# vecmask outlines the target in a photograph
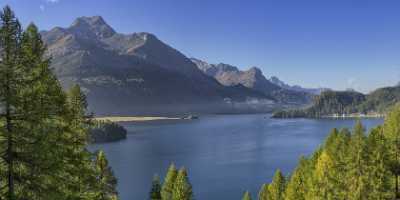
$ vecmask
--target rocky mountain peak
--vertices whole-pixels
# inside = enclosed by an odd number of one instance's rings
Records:
[[[93,16],[91,17],[80,17],[75,20],[69,28],[70,29],[77,33],[81,35],[92,36],[91,34],[93,34],[98,37],[105,38],[111,37],[112,36],[116,33],[114,29],[106,23],[102,17],[100,16]]]

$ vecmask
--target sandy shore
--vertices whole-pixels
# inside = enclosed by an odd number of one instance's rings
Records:
[[[142,122],[146,121],[163,120],[178,120],[182,118],[172,117],[146,117],[142,116],[128,117],[111,116],[109,116],[111,117],[97,117],[93,119],[98,120],[105,120],[115,122]]]

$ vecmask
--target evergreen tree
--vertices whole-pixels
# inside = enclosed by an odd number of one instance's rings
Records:
[[[98,194],[96,195],[96,199],[99,200],[108,200],[112,199],[113,196],[117,196],[117,189],[116,191],[117,181],[115,177],[114,177],[112,169],[109,167],[108,162],[105,155],[103,151],[98,151],[97,156],[96,154],[95,164],[97,177],[97,181],[98,189],[97,187]]]
[[[271,183],[268,190],[269,190],[270,198],[272,200],[282,200],[283,198],[283,193],[285,189],[285,179],[283,175],[279,169],[275,172],[275,174]]]
[[[301,157],[295,170],[288,182],[285,192],[284,199],[287,200],[304,200],[306,199],[307,187],[307,172],[308,162],[305,157]]]
[[[178,172],[175,182],[174,189],[172,195],[172,200],[192,200],[193,196],[192,189],[192,187],[189,181],[186,170],[182,166]]]
[[[177,170],[175,164],[172,163],[169,167],[162,187],[161,195],[163,200],[168,200],[172,199],[172,193],[174,189],[176,177],[177,177]]]
[[[150,200],[159,200],[163,199],[161,197],[161,185],[160,180],[158,175],[155,175],[153,178],[152,182],[152,186],[150,192]]]
[[[243,198],[241,199],[244,200],[251,200],[252,199],[251,196],[250,192],[246,191],[244,194]]]
[[[365,129],[359,120],[355,125],[353,131],[350,142],[350,147],[349,145],[350,150],[349,159],[347,167],[348,167],[347,173],[348,181],[348,200],[359,200],[366,199],[369,191],[367,183],[368,179],[366,171],[367,162],[366,153],[366,148],[365,141],[366,143]]]
[[[258,194],[258,200],[270,200],[270,196],[268,188],[269,188],[268,185],[269,184],[263,184]]]
[[[368,152],[369,156],[369,161],[367,165],[368,169],[368,180],[369,186],[368,199],[375,199],[388,200],[394,198],[393,193],[393,188],[391,183],[391,179],[392,175],[387,162],[389,159],[389,155],[386,149],[387,142],[385,140],[382,127],[377,127],[371,131],[368,137],[368,146],[371,150]]]
[[[312,176],[310,177],[311,183],[310,187],[310,191],[307,195],[307,199],[317,200],[320,199],[328,200],[333,199],[334,193],[333,189],[332,180],[329,173],[332,169],[333,165],[333,162],[327,152],[323,151],[320,155],[316,164],[315,169]]]
[[[386,139],[388,144],[387,147],[389,151],[389,155],[390,157],[389,161],[390,169],[393,175],[394,175],[395,187],[395,194],[397,199],[400,199],[399,187],[400,165],[400,106],[398,103],[393,109],[387,116],[384,123],[383,130]]]

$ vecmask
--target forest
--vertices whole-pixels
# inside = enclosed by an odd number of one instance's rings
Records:
[[[321,146],[311,156],[302,156],[293,172],[287,175],[283,174],[278,168],[270,183],[266,183],[261,186],[259,192],[254,196],[248,191],[244,192],[243,200],[251,200],[252,198],[260,200],[377,200],[391,200],[400,198],[399,188],[400,162],[400,105],[396,105],[388,115],[383,124],[372,129],[367,133],[365,128],[359,120],[351,131],[346,128],[339,129],[334,128]],[[153,200],[167,199],[180,200],[187,200],[194,199],[192,188],[184,168],[178,171],[173,163],[168,170],[162,187],[157,175],[153,182],[149,197]]]
[[[63,91],[57,79],[49,67],[51,60],[45,56],[45,47],[37,27],[33,23],[23,29],[10,7],[6,6],[0,14],[0,154],[0,199],[13,200],[54,200],[89,199],[104,200],[117,199],[116,180],[103,151],[93,153],[88,151],[87,146],[89,141],[88,132],[91,122],[91,118],[86,109],[87,103],[84,95],[79,86],[72,86],[68,92]]]

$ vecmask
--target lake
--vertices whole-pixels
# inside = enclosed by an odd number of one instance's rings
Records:
[[[196,120],[169,121],[138,123],[123,123],[129,132],[127,140],[113,143],[91,145],[90,149],[103,149],[106,153],[110,163],[119,181],[118,186],[121,200],[147,200],[151,184],[152,176],[157,173],[163,178],[170,163],[174,162],[177,166],[186,166],[194,191],[195,199],[204,200],[241,199],[245,190],[251,191],[254,198],[262,184],[270,181],[276,169],[280,169],[286,174],[292,172],[300,155],[310,155],[323,141],[332,128],[351,127],[355,124],[355,119],[272,119],[267,115],[258,114],[256,115],[223,115],[203,116]],[[384,119],[363,119],[363,124],[368,128],[381,124]]]

